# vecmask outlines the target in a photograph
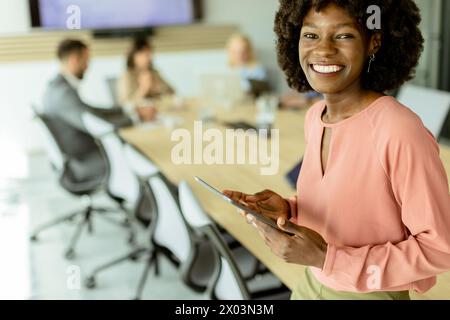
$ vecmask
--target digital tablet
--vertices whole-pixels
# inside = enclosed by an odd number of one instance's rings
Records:
[[[289,235],[294,235],[294,234],[286,231],[279,228],[276,222],[269,218],[268,218],[261,214],[256,212],[245,206],[233,200],[215,188],[210,185],[200,178],[196,176],[195,175],[195,180],[210,191],[217,195],[218,196],[222,199],[242,210],[250,214],[260,221],[280,231]]]

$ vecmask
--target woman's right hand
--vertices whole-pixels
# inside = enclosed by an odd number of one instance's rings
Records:
[[[223,190],[223,194],[229,197],[236,202],[241,204],[259,213],[276,221],[280,217],[285,218],[287,221],[290,217],[290,208],[289,204],[286,199],[274,192],[270,190],[265,190],[252,195],[250,195],[237,191],[227,190]]]

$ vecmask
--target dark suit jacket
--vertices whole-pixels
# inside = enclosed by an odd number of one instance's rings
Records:
[[[77,91],[68,82],[63,75],[60,74],[48,84],[43,101],[43,112],[51,122],[52,131],[62,150],[69,159],[74,159],[71,164],[72,168],[77,179],[84,179],[91,175],[98,174],[100,167],[105,165],[99,163],[106,161],[102,158],[100,150],[92,136],[87,132],[82,120],[82,114],[87,111],[96,115],[113,124],[117,128],[132,125],[131,120],[122,112],[121,108],[107,109],[99,109],[88,105],[82,101]]]

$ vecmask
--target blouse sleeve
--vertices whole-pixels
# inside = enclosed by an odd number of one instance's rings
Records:
[[[405,128],[398,129],[394,137],[389,139],[384,146],[378,145],[380,160],[385,172],[391,183],[393,194],[401,211],[401,218],[408,231],[408,239],[398,243],[387,243],[360,247],[336,246],[329,244],[324,266],[322,271],[329,277],[341,283],[350,285],[358,291],[373,291],[374,287],[368,287],[368,275],[377,273],[379,286],[385,288],[393,288],[431,277],[444,272],[450,269],[450,201],[448,183],[445,170],[439,156],[439,146],[433,137],[421,123],[417,122]]]

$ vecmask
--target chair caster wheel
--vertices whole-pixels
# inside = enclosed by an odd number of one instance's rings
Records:
[[[135,254],[137,255],[134,255],[130,256],[130,260],[134,262],[138,261],[139,259],[139,255]]]
[[[39,241],[38,240],[38,236],[37,235],[34,235],[30,236],[30,241],[35,242]]]
[[[95,277],[91,276],[86,279],[85,284],[86,288],[91,289],[95,288],[96,286],[96,284]]]
[[[70,249],[66,251],[65,256],[66,259],[71,260],[75,258],[75,251],[72,249]]]

